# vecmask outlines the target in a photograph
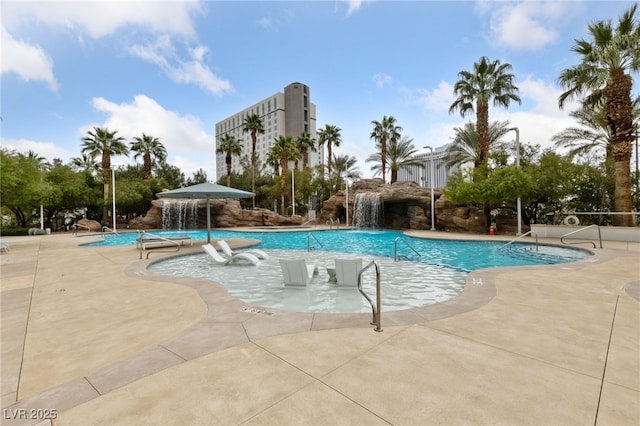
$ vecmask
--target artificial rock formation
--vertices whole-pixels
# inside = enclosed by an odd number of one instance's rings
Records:
[[[286,226],[301,225],[303,221],[302,216],[283,216],[266,209],[259,209],[247,210],[242,208],[239,201],[230,199],[212,199],[210,202],[211,224],[211,228],[217,228],[263,226]],[[165,202],[175,202],[178,200],[164,199],[152,201],[152,206],[144,217],[139,217],[129,221],[129,229],[162,229],[162,207]],[[199,228],[206,228],[206,200],[200,200],[197,210],[197,217],[196,226]]]
[[[424,230],[431,228],[431,190],[420,186],[414,182],[403,181],[390,184],[384,184],[381,179],[366,179],[355,182],[350,188],[347,201],[345,191],[340,191],[323,203],[322,209],[318,217],[320,223],[338,219],[343,223],[346,221],[346,206],[348,201],[349,209],[349,223],[353,223],[354,206],[356,194],[369,192],[378,193],[382,209],[380,223],[380,227],[387,228]],[[454,205],[451,201],[446,199],[439,188],[434,190],[436,230],[484,233],[486,228],[485,218],[481,210],[475,207]]]

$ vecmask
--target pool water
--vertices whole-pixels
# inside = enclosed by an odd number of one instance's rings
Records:
[[[545,245],[539,245],[538,251],[532,243],[513,243],[506,247],[504,241],[476,241],[425,239],[406,236],[399,231],[385,230],[330,230],[275,232],[251,232],[212,230],[211,239],[246,238],[261,240],[260,249],[283,249],[307,251],[309,247],[314,251],[334,251],[345,253],[367,254],[376,256],[393,258],[395,254],[407,260],[448,267],[467,272],[483,268],[495,267],[555,264],[575,261],[591,256],[589,252],[577,248]],[[94,246],[136,245],[137,232],[116,234],[106,234],[104,238],[86,245]],[[165,236],[188,235],[195,240],[207,240],[207,231],[184,231],[182,232],[154,232],[153,234]]]
[[[236,264],[232,265],[215,264],[204,252],[159,261],[149,265],[149,271],[159,274],[209,279],[225,285],[230,294],[242,301],[261,307],[303,312],[346,313],[371,312],[371,307],[355,288],[338,287],[330,281],[326,267],[334,267],[334,259],[362,257],[364,266],[375,260],[380,265],[382,305],[383,311],[408,309],[446,301],[458,295],[464,288],[467,273],[482,268],[552,264],[576,261],[589,256],[589,252],[574,248],[544,245],[513,243],[506,246],[503,241],[473,241],[426,239],[406,236],[399,231],[359,230],[336,230],[277,232],[247,232],[214,230],[211,235],[212,239],[247,238],[261,240],[260,248],[270,254],[270,258],[262,261],[256,266]],[[319,274],[305,288],[284,287],[279,258],[305,258],[308,263],[318,266]],[[88,244],[93,246],[134,245],[139,233],[125,233],[105,236],[103,240]],[[362,276],[363,289],[373,298],[375,294],[375,268],[369,268]],[[183,232],[153,232],[162,236],[188,235],[195,240],[206,240],[206,231],[187,231]]]
[[[445,301],[458,295],[464,289],[466,273],[450,268],[409,261],[394,262],[393,258],[367,255],[354,255],[349,253],[279,249],[266,249],[270,259],[263,260],[256,266],[238,263],[225,265],[215,264],[205,253],[188,255],[156,262],[149,266],[148,271],[162,275],[194,277],[208,279],[224,284],[230,294],[238,299],[256,306],[299,312],[334,313],[370,313],[372,308],[355,287],[339,287],[331,281],[327,269],[335,267],[334,260],[362,257],[364,266],[375,260],[380,265],[382,305],[384,311],[403,310]],[[318,266],[318,273],[306,287],[296,287],[284,286],[279,259],[304,258],[308,264]],[[362,289],[375,301],[375,268],[370,268],[362,274]]]

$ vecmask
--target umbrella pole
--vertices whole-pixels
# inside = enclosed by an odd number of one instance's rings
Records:
[[[210,209],[210,199],[208,198],[206,199],[207,203],[207,232],[208,230],[207,237],[207,243],[210,244],[211,242],[211,228]]]

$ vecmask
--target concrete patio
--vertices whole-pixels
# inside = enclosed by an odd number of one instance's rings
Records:
[[[85,238],[63,234],[3,238],[10,248],[1,254],[2,425],[345,425],[382,424],[405,425],[501,424],[510,425],[640,425],[640,243],[606,241],[590,258],[572,264],[480,270],[469,275],[465,291],[454,300],[428,307],[382,314],[383,332],[375,332],[364,314],[343,315],[292,313],[252,307],[229,296],[222,285],[203,280],[154,276],[145,270],[150,260],[140,260],[134,247],[79,247]],[[410,234],[423,237],[462,238],[469,236],[423,231]],[[199,243],[179,253],[200,252]],[[168,254],[153,253],[154,261]]]

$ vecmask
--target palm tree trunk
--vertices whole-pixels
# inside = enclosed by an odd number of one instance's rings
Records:
[[[387,154],[386,145],[386,138],[382,137],[380,140],[381,148],[381,162],[382,180],[384,184],[386,181],[386,158]]]
[[[256,143],[257,139],[255,130],[251,132],[252,146],[252,153],[251,158],[252,170],[251,174],[252,192],[255,194],[255,180],[256,158]],[[255,210],[256,204],[255,195],[252,198],[252,206]]]
[[[610,142],[614,163],[615,188],[614,197],[615,212],[632,212],[631,174],[630,165],[634,137],[633,130],[633,107],[631,99],[632,78],[627,75],[621,69],[612,71],[611,77],[604,90],[606,116],[611,136]],[[627,215],[614,215],[613,220],[614,225],[621,226],[634,226],[633,214]]]
[[[478,154],[475,166],[476,167],[487,163],[489,152],[489,108],[487,103],[479,101],[477,103],[476,128],[478,140]]]

